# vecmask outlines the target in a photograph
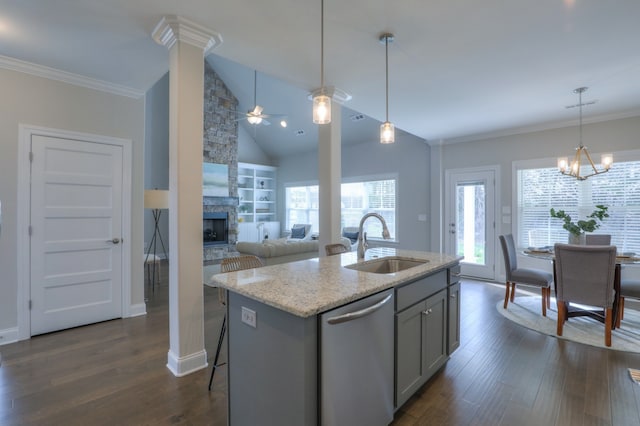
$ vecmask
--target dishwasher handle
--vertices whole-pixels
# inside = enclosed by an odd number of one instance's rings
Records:
[[[346,322],[360,318],[370,314],[381,308],[385,304],[392,298],[393,294],[391,293],[381,301],[369,307],[354,312],[350,312],[339,316],[328,318],[327,322],[330,324],[338,324]]]

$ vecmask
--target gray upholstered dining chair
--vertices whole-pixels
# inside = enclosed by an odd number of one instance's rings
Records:
[[[505,263],[506,285],[506,290],[504,304],[506,310],[509,301],[513,302],[515,297],[516,284],[541,288],[542,302],[542,315],[546,317],[546,311],[550,306],[550,286],[553,281],[553,274],[540,269],[528,268],[518,268],[517,261],[517,255],[514,240],[512,234],[508,234],[499,236]]]
[[[605,330],[605,346],[611,346],[611,332],[613,324],[613,314],[612,309],[615,296],[614,287],[616,259],[616,246],[596,246],[563,244],[555,243],[556,298],[558,307],[557,336],[562,336],[564,323],[567,318],[567,303],[573,302],[584,305],[602,308],[604,312]]]
[[[620,302],[618,310],[617,321],[616,327],[619,327],[623,318],[624,320],[624,306],[625,298],[640,299],[640,280],[628,279],[622,278],[620,284]]]
[[[611,241],[611,235],[605,234],[586,234],[585,237],[585,244],[588,245],[610,245]]]

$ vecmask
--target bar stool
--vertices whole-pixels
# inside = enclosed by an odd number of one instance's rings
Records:
[[[222,259],[220,266],[221,273],[231,272],[260,267],[264,266],[262,262],[258,257],[251,255],[244,255]],[[219,336],[216,353],[213,364],[208,389],[211,390],[212,383],[215,371],[218,366],[217,363],[226,331],[226,307]],[[224,289],[220,288],[219,289],[218,295],[220,303],[224,306],[226,306],[226,293]]]

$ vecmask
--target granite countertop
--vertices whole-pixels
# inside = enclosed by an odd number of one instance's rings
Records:
[[[403,250],[390,248],[371,248],[366,253],[365,262],[379,257],[396,256],[427,260],[426,264],[390,274],[379,274],[356,271],[342,266],[357,263],[356,251],[338,255],[299,261],[234,272],[213,275],[206,284],[210,286],[221,287],[303,318],[309,317],[431,273],[456,264],[463,258],[444,254],[428,252]]]

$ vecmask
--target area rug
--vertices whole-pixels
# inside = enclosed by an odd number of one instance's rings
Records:
[[[541,313],[541,296],[523,296],[515,298],[515,303],[509,303],[507,310],[503,308],[504,301],[500,300],[496,305],[497,311],[506,318],[522,326],[550,336],[593,346],[615,350],[640,353],[640,312],[626,308],[621,326],[612,331],[612,346],[607,348],[604,344],[604,324],[587,317],[573,317],[566,322],[563,329],[563,336],[557,336],[557,310],[554,299],[552,299],[551,309],[547,309],[547,317],[543,317]]]

